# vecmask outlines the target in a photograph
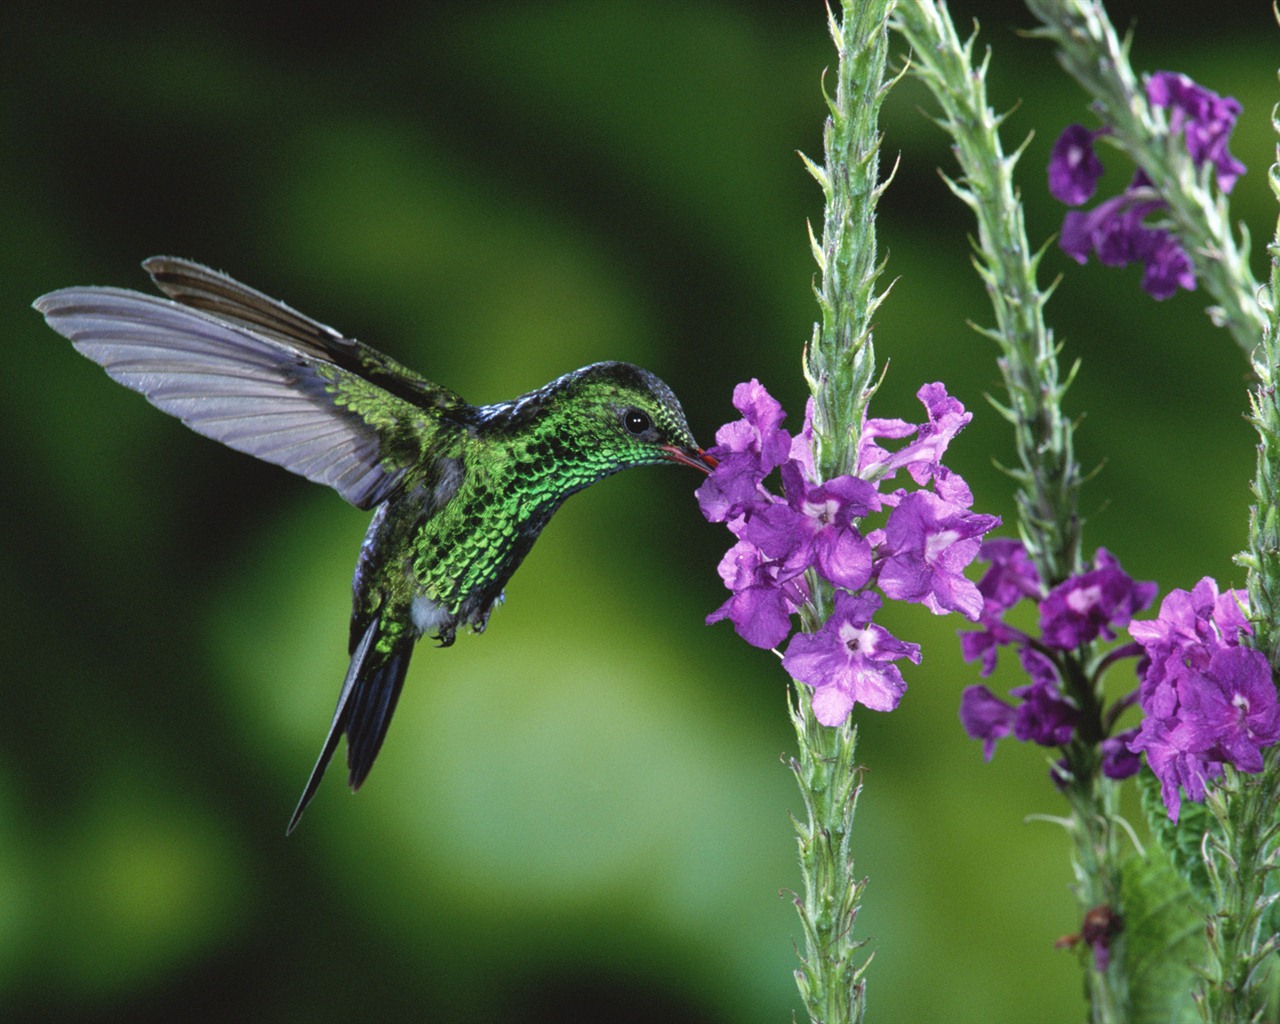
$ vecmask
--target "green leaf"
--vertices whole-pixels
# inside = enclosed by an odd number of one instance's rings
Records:
[[[1134,857],[1124,868],[1122,889],[1125,912],[1125,962],[1129,974],[1130,1020],[1135,1024],[1166,1024],[1200,1019],[1191,995],[1199,986],[1200,977],[1195,968],[1206,960],[1204,903],[1158,843],[1149,846],[1146,857]]]
[[[1140,800],[1151,831],[1171,866],[1178,874],[1197,900],[1208,901],[1212,896],[1208,874],[1201,851],[1203,837],[1209,829],[1216,827],[1212,816],[1203,804],[1184,800],[1181,805],[1179,819],[1176,823],[1170,820],[1161,797],[1160,784],[1152,772],[1144,767],[1137,777]]]

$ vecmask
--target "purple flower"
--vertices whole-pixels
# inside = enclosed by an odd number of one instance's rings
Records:
[[[1155,597],[1157,586],[1154,582],[1138,583],[1120,569],[1118,561],[1104,548],[1099,548],[1095,558],[1095,570],[1069,579],[1051,590],[1041,605],[1041,626],[1043,643],[1059,649],[1071,650],[1102,636],[1109,640],[1115,637],[1114,629],[1125,627],[1135,613],[1145,609]]]
[[[1082,265],[1092,253],[1106,266],[1126,266],[1137,261],[1144,266],[1143,289],[1159,301],[1173,296],[1180,289],[1195,289],[1193,262],[1176,237],[1164,228],[1148,226],[1145,218],[1167,207],[1141,169],[1123,192],[1099,204],[1091,211],[1070,211],[1065,215],[1059,241],[1060,247]],[[1227,151],[1229,137],[1242,107],[1231,97],[1221,97],[1181,74],[1159,71],[1147,79],[1147,96],[1153,106],[1169,111],[1169,130],[1173,136],[1181,135],[1188,152],[1197,167],[1213,165],[1219,188],[1228,193],[1246,168]],[[1111,130],[1106,126],[1093,133],[1077,124],[1065,129],[1055,144],[1048,167],[1050,193],[1068,205],[1080,205],[1092,197],[1103,169],[1092,146],[1097,136]]]
[[[1177,822],[1181,804],[1181,791],[1185,791],[1187,798],[1195,802],[1204,801],[1206,780],[1221,773],[1221,765],[1210,761],[1198,747],[1187,724],[1175,720],[1159,720],[1148,718],[1143,723],[1138,734],[1130,743],[1130,749],[1135,753],[1145,752],[1150,767],[1161,783],[1162,798],[1171,820]]]
[[[872,548],[853,523],[879,508],[879,495],[871,483],[852,476],[839,477],[824,484],[811,484],[805,479],[800,464],[791,459],[781,470],[786,501],[758,508],[747,516],[740,536],[759,547],[766,556],[792,564],[813,565],[823,577],[835,585],[851,590],[860,589],[871,578]]]
[[[921,658],[919,645],[899,641],[882,627],[872,624],[871,619],[882,603],[877,595],[865,592],[854,594],[836,590],[832,615],[816,633],[798,633],[791,641],[783,658],[783,667],[795,679],[813,688],[812,706],[817,720],[827,726],[841,725],[857,702],[873,710],[888,711],[896,708],[906,687],[899,670],[892,662],[904,657],[918,664]]]
[[[1267,656],[1239,642],[1250,631],[1240,604],[1245,598],[1240,590],[1219,594],[1215,581],[1206,577],[1191,591],[1174,590],[1163,601],[1157,620],[1131,623],[1130,632],[1147,653],[1138,696],[1145,716],[1129,750],[1146,753],[1149,766],[1160,780],[1164,802],[1171,818],[1177,821],[1183,791],[1193,801],[1203,800],[1205,780],[1217,776],[1227,762],[1242,772],[1259,772],[1263,765],[1262,750],[1280,740],[1280,704]]]
[[[1086,264],[1090,255],[1097,250],[1099,241],[1109,229],[1108,224],[1123,207],[1126,200],[1123,195],[1107,200],[1089,212],[1071,211],[1065,215],[1059,237],[1059,247],[1081,265]]]
[[[976,631],[963,631],[959,633],[962,653],[966,661],[982,660],[981,677],[989,676],[995,669],[999,647],[1013,643],[1030,644],[1032,639],[1025,633],[1002,622],[1003,614],[1027,596],[1038,600],[1042,595],[1039,573],[1021,541],[1013,538],[995,538],[983,541],[978,557],[991,565],[976,587],[984,600],[979,621],[983,628]]]
[[[983,609],[983,599],[976,585],[963,576],[963,570],[978,554],[982,535],[1000,524],[999,517],[974,513],[945,501],[926,491],[915,491],[903,496],[888,518],[879,552],[884,559],[879,578],[880,589],[889,597],[923,604],[937,615],[953,609],[976,621]]]
[[[1256,649],[1237,647],[1222,647],[1213,653],[1205,674],[1186,672],[1179,679],[1180,717],[1190,728],[1192,742],[1216,760],[1231,763],[1240,771],[1255,773],[1263,768],[1262,749],[1280,740],[1280,704],[1266,656]]]
[[[728,521],[740,515],[747,508],[771,500],[760,484],[769,473],[787,459],[791,448],[791,436],[780,427],[786,413],[756,379],[735,386],[733,404],[743,415],[741,419],[724,425],[716,433],[716,444],[707,452],[719,462],[695,493],[704,515],[711,522]]]
[[[1038,570],[1028,554],[1022,541],[1011,538],[994,538],[983,541],[978,558],[989,563],[990,567],[977,585],[988,610],[1001,611],[1009,609],[1025,597],[1040,598],[1041,584]]]
[[[980,659],[982,663],[979,675],[984,678],[990,675],[996,667],[999,647],[1015,643],[1023,644],[1031,642],[1031,638],[1024,633],[999,621],[998,616],[989,618],[985,610],[980,620],[984,628],[976,631],[960,631],[959,635],[962,655],[966,662]]]
[[[1031,684],[1011,689],[1010,695],[1022,700],[1016,711],[1013,729],[1015,737],[1024,742],[1034,742],[1043,746],[1062,746],[1070,742],[1079,719],[1077,707],[1062,696],[1059,674],[1050,658],[1028,646],[1018,649],[1024,669],[1032,680]]]
[[[1172,134],[1182,133],[1188,152],[1197,165],[1214,163],[1219,188],[1224,192],[1230,192],[1239,176],[1245,172],[1245,166],[1230,154],[1227,148],[1230,136],[1242,108],[1240,103],[1232,97],[1222,97],[1180,73],[1163,71],[1152,74],[1147,81],[1147,95],[1152,105],[1170,110],[1169,127]]]
[[[1093,140],[1108,130],[1090,131],[1077,123],[1065,128],[1053,147],[1048,168],[1049,191],[1058,200],[1070,206],[1080,205],[1092,198],[1104,169],[1093,148]]]
[[[1101,637],[1113,639],[1135,611],[1148,605],[1154,595],[1154,585],[1134,583],[1105,549],[1098,549],[1092,570],[1071,578],[1044,595],[1037,571],[1021,541],[1000,538],[983,543],[981,556],[991,564],[978,586],[983,599],[981,630],[960,633],[965,660],[982,660],[982,676],[991,674],[999,646],[1015,645],[1029,683],[1009,691],[1017,704],[1003,704],[984,687],[968,687],[962,702],[961,717],[969,736],[986,740],[988,759],[995,740],[1011,733],[1019,740],[1049,747],[1069,745],[1076,736],[1081,720],[1080,707],[1064,681],[1058,650],[1072,651]],[[1136,771],[1140,760],[1129,750],[1130,732],[1102,740],[1102,771],[1111,777],[1122,778]],[[1003,614],[1026,596],[1039,601],[1042,636],[1038,639],[1002,622]],[[1135,643],[1114,648],[1091,664],[1090,672],[1099,674],[1120,658],[1135,656],[1142,649]],[[1065,758],[1052,767],[1051,778],[1060,788],[1070,784],[1071,770]],[[1111,722],[1138,697],[1135,690],[1106,711],[1106,719]]]
[[[1146,217],[1165,209],[1165,204],[1155,197],[1155,191],[1140,170],[1130,185],[1114,204],[1110,201],[1101,204],[1092,215],[1092,237],[1097,257],[1104,266],[1123,267],[1140,260],[1155,249],[1167,233],[1147,227],[1144,222]]]
[[[801,432],[793,438],[790,450],[790,459],[798,464],[805,478],[809,480],[817,480],[817,474],[814,461],[813,440],[813,427],[814,401],[811,395],[806,401],[805,413]]]
[[[719,566],[719,574],[733,594],[724,604],[705,619],[708,625],[728,618],[741,637],[753,646],[769,649],[781,643],[791,631],[790,617],[809,596],[802,576],[803,566],[788,566],[768,559],[753,545],[740,540],[723,557]]]
[[[737,541],[720,562],[719,573],[732,594],[706,621],[729,620],[748,643],[765,649],[780,646],[791,632],[793,613],[811,604],[806,574],[812,572],[833,586],[833,613],[816,632],[794,636],[782,659],[792,677],[813,689],[812,707],[822,725],[844,723],[856,702],[876,710],[892,710],[906,689],[895,660],[920,661],[919,645],[902,642],[871,621],[881,599],[865,589],[875,583],[888,596],[923,603],[937,614],[956,609],[976,618],[984,603],[980,591],[961,574],[979,550],[982,535],[999,523],[998,517],[974,514],[969,486],[940,462],[948,444],[971,417],[941,384],[927,384],[916,393],[926,410],[926,423],[917,426],[900,420],[867,419],[858,452],[858,474],[818,480],[813,454],[814,406],[809,401],[801,434],[793,437],[782,428],[785,413],[755,379],[735,388],[734,403],[742,418],[721,428],[709,453],[718,463],[696,495],[707,520],[724,522]],[[877,482],[891,478],[905,468],[918,488],[933,487],[933,491],[899,489],[888,495],[879,492]],[[883,528],[865,531],[864,520],[888,507]],[[764,479],[779,468],[782,497],[765,488]],[[878,439],[907,440],[896,452],[880,447]]]
[[[1144,264],[1143,289],[1158,301],[1172,297],[1178,289],[1194,290],[1196,282],[1194,268],[1188,255],[1172,234],[1162,231],[1153,231],[1148,234],[1145,247],[1138,257]]]
[[[1023,698],[1016,711],[1013,730],[1016,738],[1024,742],[1033,742],[1046,747],[1063,746],[1070,742],[1079,719],[1078,709],[1062,697],[1055,678],[1053,684],[1043,680],[1011,690],[1011,696]],[[1024,656],[1044,657],[1025,647],[1022,652]]]
[[[990,761],[994,753],[996,742],[1011,733],[1017,712],[1014,707],[1001,700],[985,685],[977,684],[966,687],[962,694],[959,714],[963,728],[970,738],[983,740],[984,760]]]
[[[1190,592],[1176,588],[1165,597],[1156,620],[1141,620],[1130,623],[1128,632],[1142,646],[1150,663],[1142,675],[1141,702],[1149,715],[1152,703],[1163,687],[1172,698],[1173,679],[1184,666],[1207,668],[1213,650],[1223,646],[1238,645],[1242,636],[1251,632],[1241,607],[1248,600],[1245,591],[1229,590],[1220,595],[1216,582],[1211,577],[1203,577]],[[1158,711],[1162,717],[1173,714],[1172,707]]]
[[[1146,216],[1165,207],[1163,202],[1151,198],[1152,193],[1141,174],[1125,192],[1102,203],[1089,212],[1071,211],[1065,215],[1059,239],[1059,246],[1080,264],[1086,263],[1090,254],[1095,254],[1101,263],[1108,266],[1122,267],[1139,261],[1145,266],[1143,288],[1154,298],[1161,300],[1171,297],[1179,287],[1190,290],[1195,288],[1195,276],[1191,261],[1174,236],[1165,230],[1148,227],[1144,222]]]
[[[900,468],[907,468],[916,484],[923,487],[938,473],[942,456],[952,439],[972,418],[959,401],[948,394],[943,383],[934,383],[921,386],[916,396],[926,407],[927,423],[918,426],[899,419],[866,419],[858,444],[857,475],[868,480],[891,479]],[[878,438],[899,439],[916,434],[916,440],[891,453],[876,442]]]
[[[1118,781],[1130,777],[1138,772],[1141,766],[1141,758],[1131,750],[1130,744],[1137,735],[1139,729],[1133,728],[1105,739],[1101,746],[1103,775]]]

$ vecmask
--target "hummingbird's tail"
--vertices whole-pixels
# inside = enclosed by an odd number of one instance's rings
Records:
[[[305,809],[315,793],[343,733],[347,736],[349,786],[354,792],[363,783],[380,749],[402,688],[413,647],[413,640],[401,643],[388,653],[377,650],[380,617],[375,615],[366,628],[352,655],[326,740],[287,828],[286,836],[295,829]]]

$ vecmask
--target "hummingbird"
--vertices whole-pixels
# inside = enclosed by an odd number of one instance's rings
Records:
[[[118,381],[202,435],[327,486],[357,508],[374,511],[356,562],[348,647],[350,660],[329,730],[285,834],[293,832],[345,734],[349,785],[354,792],[364,782],[384,741],[417,640],[428,634],[446,648],[462,626],[480,634],[512,575],[565,498],[607,476],[633,466],[672,463],[710,472],[716,461],[695,443],[676,395],[656,375],[629,363],[598,361],[509,401],[477,406],[381,353],[223,274],[188,260],[158,255],[142,265],[165,298],[114,287],[70,287],[48,293],[33,303],[51,327]]]

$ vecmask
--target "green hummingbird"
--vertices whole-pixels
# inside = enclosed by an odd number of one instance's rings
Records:
[[[674,392],[653,374],[625,362],[602,362],[583,367],[510,401],[477,407],[382,354],[217,271],[187,260],[154,256],[142,264],[165,298],[111,287],[71,287],[48,293],[33,303],[49,324],[111,377],[201,434],[334,489],[356,508],[375,511],[357,559],[349,640],[350,661],[328,734],[286,832],[294,831],[344,733],[347,738],[348,783],[354,791],[363,783],[382,745],[417,640],[429,634],[448,647],[462,625],[481,633],[507,582],[566,497],[621,469],[674,462],[709,472],[716,462],[696,444]]]

